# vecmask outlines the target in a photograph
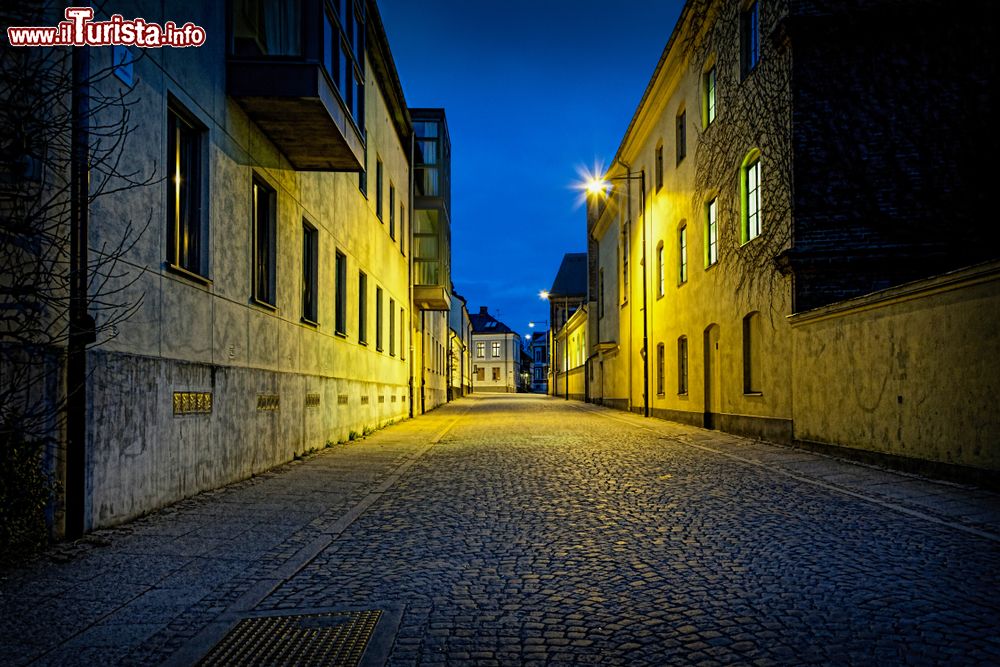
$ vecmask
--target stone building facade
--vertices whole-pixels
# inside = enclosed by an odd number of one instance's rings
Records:
[[[446,244],[433,277],[414,283],[414,168],[415,130],[375,1],[264,3],[248,1],[155,7],[119,3],[114,10],[157,23],[190,21],[204,28],[209,38],[200,48],[123,51],[130,62],[91,91],[92,95],[127,93],[133,130],[121,158],[130,169],[166,175],[151,186],[127,189],[95,200],[89,211],[91,257],[149,220],[108,278],[136,311],[86,350],[87,384],[84,530],[117,523],[184,497],[256,474],[312,449],[347,440],[445,401],[448,316],[435,287],[451,288]],[[112,67],[112,49],[92,49],[92,69]],[[449,238],[447,218],[436,226],[439,237]]]
[[[972,214],[987,192],[972,146],[979,141],[995,145],[980,84],[991,79],[988,65],[962,63],[954,44],[964,36],[991,53],[990,29],[977,25],[976,12],[947,12],[947,21],[929,20],[942,3],[756,1],[692,0],[686,4],[606,175],[606,188],[588,202],[590,400],[654,416],[785,442],[851,448],[912,460],[978,468],[998,468],[998,421],[975,407],[935,409],[936,425],[919,426],[906,395],[923,395],[922,386],[945,385],[974,405],[983,405],[990,391],[972,374],[965,389],[952,377],[953,355],[921,345],[935,326],[902,303],[925,298],[945,317],[968,325],[951,343],[996,370],[996,355],[987,353],[999,311],[983,309],[980,320],[966,318],[973,304],[998,284],[988,261],[998,256],[996,227]],[[900,391],[860,399],[859,376],[884,368]],[[888,423],[907,424],[908,436],[886,436],[870,415],[875,411]],[[981,262],[974,281],[939,277]],[[971,412],[983,420],[971,436],[960,415]],[[939,303],[930,297],[941,280],[953,294]],[[941,162],[918,155],[929,145],[941,146]],[[823,350],[845,356],[837,363],[821,362]],[[878,332],[875,345],[858,337],[862,331]],[[836,306],[848,298],[880,305]],[[920,74],[901,77],[900,62]],[[899,357],[920,351],[920,363]]]
[[[472,359],[473,369],[472,384],[474,392],[492,392],[515,393],[519,387],[521,367],[521,345],[519,335],[502,322],[490,315],[486,306],[482,306],[478,313],[470,315],[472,330]]]

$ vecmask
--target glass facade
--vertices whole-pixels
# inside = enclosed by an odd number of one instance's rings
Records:
[[[414,264],[414,282],[417,287],[435,287],[450,291],[450,144],[443,109],[411,109],[415,136],[414,145],[414,209],[411,213],[412,239],[412,252]]]

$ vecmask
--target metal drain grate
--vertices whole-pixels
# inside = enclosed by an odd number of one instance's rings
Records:
[[[379,609],[281,616],[265,616],[242,619],[198,664],[206,667],[220,665],[296,666],[303,665],[358,665],[382,613]]]

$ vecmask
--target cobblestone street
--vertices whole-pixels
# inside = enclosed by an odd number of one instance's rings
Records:
[[[262,476],[181,503],[116,529],[101,531],[76,544],[55,547],[41,559],[1,576],[0,664],[194,664],[242,617],[337,609],[385,609],[367,656],[368,663],[509,665],[526,664],[662,665],[667,664],[1000,664],[1000,502],[996,494],[862,466],[806,452],[548,397],[500,396],[469,398]]]

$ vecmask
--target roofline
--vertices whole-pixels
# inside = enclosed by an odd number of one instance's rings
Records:
[[[400,80],[376,0],[367,0],[367,30],[369,38],[368,50],[372,57],[372,67],[377,77],[383,80],[387,87],[386,94],[387,101],[396,130],[401,140],[408,142],[413,130],[412,123]],[[405,152],[409,157],[409,149]]]
[[[691,10],[692,4],[699,0],[686,0],[669,39],[660,57],[649,81],[621,140],[611,164],[606,171],[610,173],[619,162],[624,162],[623,155],[625,147],[631,137],[631,133],[638,122],[640,116],[665,65],[670,52],[681,31],[687,17]]]

